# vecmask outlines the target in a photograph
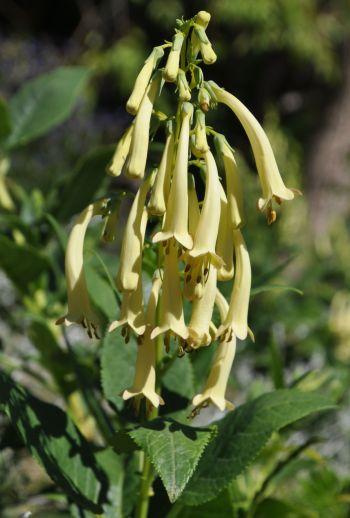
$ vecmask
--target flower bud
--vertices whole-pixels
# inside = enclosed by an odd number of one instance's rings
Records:
[[[164,51],[162,47],[158,46],[159,47],[154,47],[151,53],[144,63],[144,65],[138,75],[132,92],[127,102],[126,106],[126,110],[132,115],[136,115],[145,92],[151,77],[153,70],[157,67],[158,61],[164,56]]]
[[[190,101],[191,97],[191,91],[189,86],[188,83],[185,72],[182,70],[180,68],[178,74],[177,78],[177,82],[179,94],[179,99],[184,102],[189,101]]]
[[[194,146],[197,152],[201,155],[205,153],[210,149],[207,142],[206,131],[205,115],[201,109],[197,109],[195,114],[196,120],[194,131]]]
[[[204,28],[199,25],[195,25],[194,30],[199,42],[200,50],[204,63],[208,65],[215,63],[217,57],[207,36]]]
[[[132,123],[122,136],[118,143],[111,162],[109,166],[107,171],[110,176],[119,176],[121,173],[129,153],[132,137],[134,126]]]
[[[181,50],[184,39],[184,34],[181,32],[177,32],[174,36],[172,46],[167,59],[166,65],[163,72],[163,76],[166,81],[170,82],[174,82],[176,79],[178,74],[179,68]]]

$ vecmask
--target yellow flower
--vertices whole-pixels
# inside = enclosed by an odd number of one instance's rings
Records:
[[[153,77],[147,88],[134,121],[134,128],[132,136],[129,157],[126,168],[128,176],[135,178],[143,178],[144,176],[147,158],[149,141],[149,135],[150,121],[154,103],[160,92],[162,85],[162,80],[160,72],[156,72]]]
[[[132,92],[128,100],[126,106],[126,110],[131,114],[135,116],[139,108],[152,74],[153,70],[157,67],[158,61],[164,56],[164,51],[161,45],[153,48],[152,52],[146,60],[143,66],[136,79],[134,87]]]
[[[7,184],[6,175],[10,166],[10,161],[6,158],[0,158],[0,207],[8,211],[12,211],[16,208],[9,192]]]
[[[164,275],[161,299],[160,300],[160,308],[159,325],[151,332],[151,340],[162,333],[171,334],[186,340],[188,336],[188,331],[184,319],[180,279],[178,267],[178,246],[173,239],[168,242],[165,250],[164,267]]]
[[[143,335],[146,327],[143,303],[143,294],[141,270],[138,273],[138,281],[136,289],[133,291],[127,291],[123,293],[120,315],[120,319],[112,322],[109,327],[109,332],[114,331],[117,327],[123,326],[122,334],[127,342],[129,341],[130,328],[136,335]]]
[[[163,229],[154,235],[153,240],[154,243],[168,240],[173,237],[179,244],[188,249],[192,248],[193,241],[188,231],[188,170],[189,131],[190,121],[194,109],[190,103],[184,103],[182,110],[182,121],[175,163],[172,180],[165,217]]]
[[[201,54],[203,59],[204,63],[208,65],[215,63],[217,57],[207,36],[204,27],[195,23],[194,28],[194,32],[198,40]]]
[[[196,122],[194,130],[194,146],[197,152],[201,155],[205,153],[210,149],[207,142],[206,131],[205,115],[201,109],[197,109],[196,112]]]
[[[169,130],[158,171],[157,172],[150,199],[148,205],[148,211],[153,215],[163,215],[166,210],[166,205],[169,195],[171,175],[171,169],[174,150],[174,134]]]
[[[122,136],[118,143],[112,159],[112,161],[107,171],[110,176],[119,176],[121,173],[129,153],[133,133],[134,127],[132,123]]]
[[[179,69],[180,55],[182,46],[184,39],[184,34],[181,32],[177,32],[174,36],[172,46],[167,59],[166,65],[163,72],[163,76],[166,81],[170,82],[174,82],[177,77]]]
[[[233,236],[235,256],[235,275],[228,313],[223,323],[218,330],[218,336],[225,337],[229,340],[233,333],[240,339],[245,339],[248,333],[248,325],[247,321],[251,283],[251,269],[249,255],[242,235],[240,230],[233,230]]]
[[[221,199],[221,211],[220,220],[216,250],[217,254],[222,258],[224,264],[218,271],[217,279],[221,281],[226,281],[232,279],[234,273],[233,254],[233,228],[231,219],[229,215],[229,211],[227,199],[222,185],[220,183]]]
[[[202,283],[197,283],[196,277],[191,275],[191,271],[197,259],[191,257],[186,254],[185,280],[184,287],[184,295],[188,300],[192,300],[194,298],[201,298],[203,291],[203,287]],[[190,175],[188,195],[189,211],[189,219],[188,223],[190,236],[194,238],[200,216],[200,212],[198,200],[195,187],[194,177]]]
[[[236,338],[233,333],[229,340],[220,342],[217,348],[209,375],[203,392],[195,396],[192,401],[193,405],[196,407],[194,413],[209,403],[211,403],[218,407],[220,411],[229,410],[233,410],[234,406],[231,402],[225,399],[226,389],[236,350]],[[221,313],[221,318],[224,319],[227,312],[227,303],[220,293],[217,292],[219,300],[218,307],[224,308],[224,314]]]
[[[165,404],[160,395],[156,391],[156,375],[155,362],[156,358],[155,349],[155,341],[150,339],[150,334],[155,324],[156,311],[161,283],[160,275],[156,275],[153,280],[152,287],[148,303],[146,314],[146,330],[138,345],[135,374],[133,383],[131,388],[123,392],[123,399],[127,400],[133,397],[146,397],[154,407]]]
[[[211,18],[211,14],[205,11],[200,11],[195,15],[194,20],[195,24],[202,27],[205,30],[207,27]],[[200,46],[198,37],[197,37],[195,32],[193,29],[191,36],[191,45],[190,47],[192,51],[191,55],[191,59],[194,61],[197,57],[198,54],[200,50]]]
[[[177,79],[177,84],[179,95],[179,99],[184,102],[189,101],[190,101],[191,97],[191,91],[189,86],[188,83],[185,72],[183,70],[179,69]]]
[[[67,296],[68,310],[67,314],[56,321],[56,324],[64,324],[68,327],[74,323],[80,324],[86,329],[89,336],[98,338],[97,330],[98,326],[98,319],[91,307],[85,277],[83,263],[83,250],[85,234],[92,217],[100,213],[103,202],[100,201],[90,205],[77,217],[70,234],[67,245],[65,259],[65,271],[67,290]]]
[[[210,327],[213,310],[216,294],[216,289],[217,271],[214,267],[210,267],[208,275],[203,292],[202,297],[193,301],[191,319],[188,328],[189,336],[187,340],[188,345],[194,349],[204,345],[210,345],[212,338],[210,331]]]
[[[148,216],[145,204],[145,200],[148,192],[153,181],[154,176],[150,175],[140,187],[136,195],[129,214],[124,233],[121,250],[119,267],[116,279],[117,288],[121,291],[132,291],[136,289],[140,275],[142,259],[142,252]]]
[[[217,86],[214,82],[210,81],[209,84],[216,97],[217,101],[225,104],[233,111],[241,123],[250,141],[255,159],[258,172],[262,188],[263,197],[258,200],[258,206],[261,211],[267,211],[269,223],[276,219],[276,215],[272,208],[272,200],[274,199],[279,203],[283,200],[290,200],[294,198],[294,192],[300,192],[288,188],[285,186],[279,172],[278,167],[268,137],[259,123],[253,115],[236,97]]]
[[[233,228],[240,228],[243,223],[243,197],[241,181],[233,152],[224,135],[217,134],[214,138],[215,143],[222,157],[224,165],[226,181],[227,197],[230,218],[232,223]]]

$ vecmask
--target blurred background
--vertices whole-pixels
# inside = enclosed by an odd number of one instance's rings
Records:
[[[256,210],[259,187],[246,136],[229,111],[222,108],[208,115],[209,123],[225,134],[236,151],[244,180],[247,223],[244,231],[253,266],[253,287],[250,322],[257,341],[240,343],[230,385],[231,399],[238,403],[267,390],[299,382],[310,388],[327,389],[342,403],[339,412],[323,424],[322,431],[328,440],[318,448],[318,455],[297,472],[305,482],[294,490],[295,502],[308,500],[311,516],[348,516],[348,503],[336,497],[339,491],[350,493],[350,108],[350,3],[346,0],[219,0],[214,1],[156,0],[63,0],[56,2],[41,0],[0,0],[0,94],[7,101],[28,80],[63,65],[82,65],[92,70],[92,76],[71,117],[47,135],[12,152],[8,178],[24,191],[19,221],[10,223],[26,236],[20,221],[38,234],[33,243],[55,253],[44,215],[48,211],[66,227],[72,215],[80,209],[78,191],[71,208],[62,213],[68,182],[84,156],[114,145],[131,120],[124,107],[138,70],[154,45],[171,39],[175,18],[190,18],[199,10],[208,10],[213,16],[207,32],[219,58],[212,67],[204,67],[205,79],[212,79],[236,95],[255,115],[267,131],[286,185],[302,189],[303,196],[281,206],[276,223],[271,228]],[[0,274],[0,329],[2,362],[12,371],[22,371],[21,378],[29,385],[42,374],[39,367],[30,368],[38,353],[28,329],[32,324],[28,315],[40,312],[50,318],[58,317],[55,305],[64,305],[64,284],[58,289],[51,279],[43,281],[42,288],[51,287],[52,295],[40,303],[36,300],[40,291],[22,293],[0,259],[4,272]],[[5,516],[17,516],[18,502],[37,494],[33,464],[19,448],[16,454],[16,474],[13,469],[14,458],[4,437],[0,460],[0,482]],[[117,245],[101,252],[114,275]],[[124,179],[114,183],[106,179],[100,190],[136,187]],[[4,206],[0,229],[9,235],[9,217]],[[163,109],[171,108],[165,96]],[[325,492],[323,500],[319,499],[320,490]],[[30,373],[23,374],[23,364]],[[92,244],[98,234],[90,236]],[[53,299],[58,291],[61,299]]]

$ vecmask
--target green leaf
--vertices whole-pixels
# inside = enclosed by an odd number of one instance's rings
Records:
[[[168,390],[173,392],[189,400],[193,396],[194,390],[194,379],[193,368],[189,357],[187,355],[182,358],[175,358],[170,367],[166,371],[162,379],[163,384]]]
[[[112,157],[113,151],[113,146],[101,147],[91,152],[80,160],[77,165],[75,172],[69,177],[69,181],[64,188],[60,195],[58,208],[55,212],[58,219],[64,220],[68,219],[73,215],[82,211],[88,204],[92,202],[94,197],[106,175],[106,168]]]
[[[235,518],[236,514],[233,508],[231,496],[229,490],[224,490],[223,492],[210,502],[195,507],[191,506],[182,506],[179,502],[173,506],[173,508],[167,516],[167,518],[217,518],[221,517],[228,518]]]
[[[0,266],[15,285],[22,293],[28,293],[32,284],[36,282],[41,274],[50,270],[50,262],[44,255],[35,248],[29,245],[20,245],[12,241],[5,236],[0,236]]]
[[[10,100],[9,106],[12,124],[12,130],[5,144],[7,148],[13,148],[25,144],[46,133],[55,126],[63,122],[70,114],[90,74],[89,70],[83,67],[61,67],[27,82]]]
[[[99,311],[101,311],[108,321],[114,320],[117,318],[119,310],[115,295],[108,280],[106,280],[89,262],[85,265],[85,272],[88,290],[92,301]]]
[[[165,487],[171,502],[174,502],[181,494],[195,469],[202,454],[206,446],[211,439],[216,428],[207,429],[201,428],[196,428],[181,424],[169,418],[158,418],[148,423],[144,426],[131,431],[130,435],[135,441],[145,452],[150,458]]]
[[[245,470],[253,461],[267,442],[273,433],[313,412],[334,408],[333,402],[328,398],[316,393],[304,393],[294,389],[282,389],[262,396],[237,408],[218,423],[218,433],[214,440],[210,443],[203,456],[194,475],[190,481],[183,495],[181,500],[189,505],[196,505],[212,499],[233,479]]]
[[[11,129],[11,123],[10,116],[7,104],[4,99],[0,96],[0,141],[2,141],[9,133]]]
[[[99,464],[103,469],[108,478],[109,483],[106,498],[107,502],[103,506],[103,518],[114,518],[123,516],[122,509],[122,499],[123,493],[124,473],[123,464],[121,459],[111,448],[107,448],[95,454]]]
[[[45,469],[54,482],[58,484],[68,496],[74,500],[78,505],[95,512],[101,512],[100,500],[106,490],[107,479],[104,473],[98,465],[88,443],[80,433],[67,415],[60,408],[42,401],[28,393],[24,388],[12,381],[10,377],[0,371],[0,406],[6,413],[30,452]]]
[[[129,344],[125,344],[119,328],[117,330],[111,333],[107,333],[103,340],[101,364],[102,370],[102,386],[106,399],[115,405],[119,410],[123,405],[123,401],[120,395],[122,391],[131,386],[133,380],[135,369],[136,353],[137,347],[135,342],[132,338]]]
[[[272,498],[267,498],[260,503],[255,512],[254,515],[257,518],[278,518],[282,517],[291,518],[300,518],[308,516],[308,514],[299,509],[297,510],[292,507],[288,504],[280,500]]]

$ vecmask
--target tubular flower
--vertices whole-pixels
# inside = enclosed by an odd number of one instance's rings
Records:
[[[130,148],[134,127],[132,123],[122,136],[118,143],[115,151],[110,165],[107,171],[109,175],[115,177],[120,175],[125,163],[130,150]]]
[[[233,333],[242,340],[246,338],[248,333],[248,325],[247,321],[251,283],[251,268],[249,256],[245,243],[240,230],[233,230],[233,236],[235,255],[235,278],[228,311],[227,315],[223,323],[218,330],[218,335],[223,339],[228,336],[228,340]]]
[[[210,331],[210,327],[213,310],[216,294],[216,289],[217,271],[214,267],[210,267],[202,296],[201,298],[197,299],[193,302],[191,319],[188,328],[189,335],[187,342],[190,348],[195,349],[201,346],[205,346],[211,343],[212,339]]]
[[[189,126],[193,111],[192,105],[184,102],[182,110],[182,121],[172,181],[169,196],[167,210],[165,216],[164,226],[162,231],[155,234],[153,238],[154,243],[174,238],[179,244],[188,249],[192,248],[193,242],[188,230],[188,181],[187,176],[189,141]]]
[[[174,136],[171,130],[168,133],[161,161],[156,176],[148,206],[148,211],[153,215],[163,215],[166,210],[166,205],[168,198],[170,188],[171,170],[174,148]]]
[[[216,351],[211,369],[204,389],[202,393],[198,394],[193,398],[192,403],[195,407],[193,413],[195,416],[199,409],[204,407],[211,403],[218,407],[220,411],[229,410],[233,410],[234,406],[231,402],[225,399],[226,390],[229,377],[235,355],[236,347],[236,336],[233,334],[228,340],[221,341]],[[220,293],[219,294],[220,301],[219,304],[225,308],[227,314],[227,303]],[[225,315],[222,315],[221,319],[225,319]]]
[[[191,97],[191,92],[186,76],[185,72],[183,70],[179,69],[177,79],[177,83],[179,95],[179,99],[184,102],[189,101],[190,101]]]
[[[116,283],[119,290],[124,291],[131,291],[135,290],[138,284],[140,275],[142,259],[142,252],[147,222],[147,211],[145,207],[145,200],[153,180],[153,175],[150,175],[144,182],[139,189],[136,195],[129,214],[124,233],[121,250],[119,267],[116,279]]]
[[[146,327],[143,303],[143,293],[141,272],[140,270],[138,277],[138,281],[136,289],[133,291],[123,292],[120,314],[120,319],[112,322],[109,327],[109,332],[113,331],[123,325],[122,334],[128,343],[130,336],[130,328],[136,335],[143,335]]]
[[[144,176],[148,150],[149,137],[150,121],[154,103],[160,92],[162,87],[162,81],[160,72],[156,72],[148,86],[142,99],[139,109],[135,118],[129,157],[127,164],[127,173],[129,177],[142,179]]]
[[[159,325],[151,332],[151,340],[163,333],[172,334],[185,340],[188,338],[188,330],[185,324],[184,318],[180,279],[178,267],[178,248],[175,241],[171,240],[167,245],[165,250],[164,269],[164,275],[161,299],[160,300],[160,308]]]
[[[164,51],[161,45],[153,48],[152,52],[146,60],[143,66],[136,79],[135,83],[134,88],[127,102],[126,106],[126,110],[132,115],[136,115],[145,92],[150,80],[151,76],[159,61],[164,55]]]
[[[89,205],[77,218],[70,233],[67,245],[65,259],[65,271],[67,290],[68,313],[57,320],[55,324],[64,324],[68,327],[74,323],[80,324],[86,329],[90,338],[94,337],[98,338],[97,327],[98,329],[98,320],[91,307],[85,277],[83,263],[83,252],[84,240],[87,228],[93,216],[100,214],[103,202],[98,202]]]
[[[166,81],[171,82],[176,81],[179,69],[180,55],[182,46],[184,39],[184,34],[181,32],[177,32],[174,36],[172,46],[167,59],[166,65],[163,72],[163,76]]]
[[[250,141],[254,155],[262,189],[263,196],[258,200],[258,206],[261,211],[267,211],[268,222],[272,222],[276,219],[276,215],[272,208],[272,200],[274,199],[279,203],[283,200],[290,200],[294,198],[295,192],[300,192],[287,188],[284,184],[279,172],[278,167],[269,140],[260,124],[249,110],[233,95],[219,87],[211,80],[210,85],[218,101],[227,105],[235,114],[240,121]]]
[[[160,395],[156,391],[156,376],[155,361],[156,357],[155,350],[155,341],[150,339],[151,330],[154,328],[156,320],[156,311],[161,283],[160,275],[156,274],[154,278],[146,312],[146,330],[140,341],[137,352],[136,367],[134,381],[130,389],[124,391],[122,396],[124,400],[139,396],[147,398],[154,407],[165,404]]]
[[[205,30],[207,27],[210,21],[211,17],[210,13],[209,13],[205,11],[199,11],[194,18],[194,23],[195,21],[196,25],[200,26]],[[192,31],[191,40],[191,47],[192,51],[191,56],[193,60],[195,60],[200,50],[200,46],[198,37],[196,35],[195,31]]]
[[[240,228],[243,223],[243,197],[241,181],[233,152],[224,135],[217,134],[214,138],[215,143],[222,157],[224,165],[226,181],[227,197],[230,217],[233,228]]]
[[[202,296],[203,288],[202,283],[197,284],[196,280],[192,277],[191,272],[196,261],[197,260],[185,254],[186,264],[184,274],[185,281],[184,284],[184,296],[191,301],[194,298],[199,298]],[[193,176],[191,174],[190,178],[188,195],[189,197],[189,232],[192,238],[194,238],[200,215],[199,205]]]
[[[232,279],[234,273],[233,254],[233,228],[231,219],[229,215],[229,211],[227,199],[223,188],[220,183],[221,199],[221,211],[220,220],[216,250],[217,254],[222,258],[224,264],[218,271],[217,277],[219,281],[226,281]]]
[[[208,65],[215,63],[217,57],[207,36],[204,27],[195,23],[194,30],[195,34],[198,39],[200,50],[204,63]]]
[[[207,141],[206,132],[205,115],[201,109],[197,109],[196,112],[196,122],[194,132],[194,146],[197,152],[201,155],[209,151],[209,147]]]

